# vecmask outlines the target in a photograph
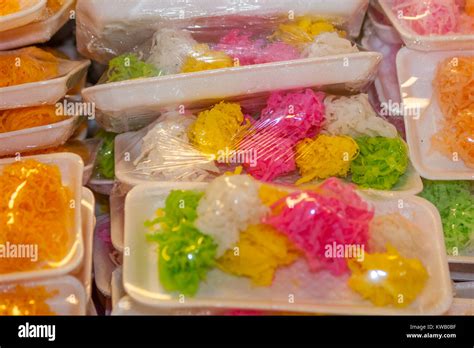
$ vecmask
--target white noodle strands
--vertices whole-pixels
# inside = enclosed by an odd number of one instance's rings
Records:
[[[259,186],[257,182],[249,176],[245,175],[233,175],[231,176],[222,176],[216,179],[206,188],[204,197],[201,199],[197,209],[198,217],[195,223],[196,226],[201,232],[212,236],[218,245],[217,253],[217,257],[222,256],[226,250],[234,247],[239,240],[240,232],[244,230],[250,225],[259,223],[264,215],[268,210],[261,202],[259,196]]]
[[[172,112],[163,115],[155,125],[146,135],[142,140],[141,152],[139,156],[134,162],[137,172],[143,174],[152,176],[158,179],[178,181],[202,181],[209,177],[210,173],[218,173],[219,171],[215,165],[213,160],[196,149],[190,144],[187,134],[188,127],[197,119],[192,115],[182,115],[176,112]]]
[[[319,35],[315,38],[313,43],[306,47],[302,54],[303,56],[308,58],[321,57],[340,54],[355,53],[359,51],[357,46],[353,45],[351,41],[340,37],[335,31],[330,33],[323,33]]]
[[[387,121],[382,118],[377,116],[370,103],[366,94],[361,94],[349,97],[327,96],[325,100],[326,116],[325,122],[323,125],[323,133],[334,135],[345,135],[353,137],[366,136],[374,137],[375,136],[381,136],[391,138],[397,137],[397,131],[395,127]]]
[[[163,71],[164,74],[173,74],[180,73],[182,66],[189,55],[193,53],[193,47],[198,44],[192,37],[190,33],[183,30],[164,28],[159,30],[154,34],[152,46],[147,63],[153,64],[154,66]]]
[[[372,222],[370,228],[371,238],[369,241],[369,247],[372,252],[385,252],[387,243],[391,244],[394,247],[404,256],[410,258],[422,258],[424,253],[425,246],[423,242],[424,237],[422,231],[413,223],[398,213],[394,213],[386,215],[376,216]]]

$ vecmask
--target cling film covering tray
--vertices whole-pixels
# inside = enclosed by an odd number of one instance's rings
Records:
[[[74,154],[62,153],[54,154],[4,159],[0,159],[0,181],[2,198],[0,226],[2,246],[1,272],[0,278],[3,282],[68,274],[79,266],[84,254],[84,242],[81,230],[81,207],[83,162],[80,157]],[[22,258],[9,257],[21,253]]]
[[[474,110],[474,103],[472,97],[472,75],[474,71],[474,51],[451,51],[421,52],[404,48],[399,51],[397,58],[397,69],[404,109],[407,138],[413,163],[420,175],[430,180],[474,180],[474,125],[472,121]]]
[[[85,100],[95,104],[97,112],[97,122],[108,131],[119,133],[139,129],[149,124],[162,113],[179,105],[198,106],[204,102],[216,101],[226,98],[233,98],[244,95],[252,96],[273,91],[277,85],[280,89],[290,89],[308,87],[318,85],[332,90],[353,91],[362,90],[372,82],[383,55],[375,52],[360,52],[345,54],[253,65],[203,71],[193,73],[144,78],[98,85],[84,89],[82,93]]]
[[[357,193],[349,186],[334,179],[329,180],[316,188],[301,191],[285,186],[269,186],[255,181],[247,176],[228,176],[217,179],[211,183],[157,183],[135,187],[127,197],[125,209],[125,249],[123,276],[125,289],[132,298],[148,306],[164,308],[176,307],[184,300],[188,307],[213,307],[346,314],[439,314],[448,310],[452,299],[451,288],[439,216],[433,205],[418,197],[395,199]],[[336,243],[360,243],[366,246],[365,259],[376,263],[375,258],[384,258],[383,250],[392,246],[402,255],[403,262],[411,263],[420,273],[409,280],[398,279],[396,292],[405,299],[397,304],[386,298],[380,302],[372,296],[381,289],[369,280],[392,275],[393,269],[385,273],[365,275],[364,287],[355,278],[358,270],[351,255],[347,258],[325,253],[321,246],[332,240]],[[245,264],[244,235],[248,236],[256,226],[273,226],[274,232],[298,249],[298,256],[284,262],[270,278],[253,278],[253,269],[234,274],[222,260],[228,260],[232,253]],[[175,246],[165,235],[171,221],[172,197],[182,194],[202,196],[194,209],[187,197],[180,225],[175,225],[173,235],[194,231],[205,239],[187,256],[196,260],[200,279],[198,287],[191,287],[198,277],[179,286],[179,273],[168,273],[166,262],[177,256]],[[212,249],[219,266],[205,266],[204,260]],[[160,228],[147,221],[158,215],[158,221],[168,221]],[[379,270],[385,269],[382,264],[374,265]],[[310,219],[309,230],[303,227]],[[325,233],[330,233],[339,232],[331,237]],[[216,246],[209,245],[209,237]],[[314,237],[319,243],[311,244]],[[406,275],[415,270],[408,268]]]
[[[245,15],[236,10],[236,15],[230,15],[234,8],[225,15],[217,17],[213,14],[193,16],[184,20],[170,20],[157,23],[149,37],[135,47],[114,52],[112,43],[107,43],[109,57],[105,61],[109,66],[97,85],[85,89],[82,94],[86,100],[95,103],[98,111],[98,122],[109,131],[120,132],[137,129],[148,124],[166,108],[177,104],[195,102],[205,99],[212,99],[265,92],[277,83],[283,88],[294,88],[315,85],[340,85],[353,90],[369,83],[382,56],[374,52],[362,52],[352,39],[342,21],[330,15],[332,4],[326,3],[328,9],[315,5],[320,11],[280,11],[273,15],[265,16]],[[364,4],[353,3],[354,8],[365,8]],[[194,8],[195,3],[177,4]],[[127,46],[122,35],[120,41],[121,47]],[[261,5],[257,0],[254,5],[258,9]],[[201,2],[196,8],[207,7]],[[243,2],[234,5],[245,7]],[[271,6],[264,1],[262,5]],[[338,3],[335,8],[343,7]]]
[[[225,29],[239,27],[244,23],[257,25],[263,21],[274,21],[286,16],[295,17],[306,15],[330,19],[342,27],[353,37],[358,37],[365,12],[368,5],[368,0],[347,1],[343,0],[334,1],[318,0],[309,1],[301,0],[294,1],[282,0],[246,0],[242,1],[226,0],[192,0],[184,2],[177,0],[166,0],[157,2],[153,0],[120,1],[112,0],[79,0],[77,7],[77,34],[79,51],[84,55],[102,63],[106,63],[113,57],[139,49],[145,42],[150,41],[155,31],[162,25],[174,25],[185,26],[192,25],[203,28],[208,32]],[[108,9],[113,5],[114,11]]]
[[[7,50],[25,46],[49,41],[53,36],[70,18],[75,5],[75,0],[56,0],[50,2],[61,7],[48,9],[43,17],[32,23],[13,29],[5,31],[0,31],[0,50]]]
[[[362,188],[396,193],[415,194],[422,190],[420,177],[413,171],[408,156],[408,148],[393,125],[375,113],[365,93],[346,96],[329,94],[309,89],[303,89],[273,92],[268,95],[254,98],[242,97],[236,101],[224,101],[190,110],[181,107],[176,111],[165,113],[154,123],[143,130],[119,135],[115,141],[115,173],[118,180],[131,186],[152,181],[208,181],[225,172],[247,173],[260,180],[301,185],[314,183],[330,177],[340,177],[357,184]]]
[[[474,42],[474,2],[469,0],[380,0],[380,4],[386,15],[398,32],[406,46],[413,49],[424,51],[455,50],[462,49],[472,49]]]

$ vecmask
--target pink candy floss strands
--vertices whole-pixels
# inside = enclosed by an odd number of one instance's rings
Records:
[[[265,39],[252,40],[251,38],[252,34],[243,32],[237,29],[231,31],[221,39],[219,43],[214,49],[225,52],[234,59],[238,59],[240,65],[250,65],[268,63],[280,61],[294,60],[300,58],[300,55],[294,47],[281,42],[268,44]]]
[[[326,181],[314,191],[303,191],[294,193],[272,205],[273,215],[266,216],[263,222],[272,226],[287,236],[305,255],[312,271],[328,270],[335,275],[340,275],[349,272],[346,262],[346,258],[325,257],[326,246],[335,243],[339,245],[352,245],[367,248],[369,235],[369,224],[374,215],[373,209],[356,194],[353,185],[348,185],[337,179],[331,178]]]

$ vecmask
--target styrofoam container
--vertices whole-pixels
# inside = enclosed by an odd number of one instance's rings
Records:
[[[93,139],[88,139],[83,141],[83,142],[88,149],[89,151],[89,158],[87,162],[85,163],[83,177],[83,184],[84,186],[88,183],[92,176],[94,168],[95,161],[102,142],[100,139],[92,138]]]
[[[137,137],[136,132],[130,132],[118,135],[115,139],[115,174],[117,179],[122,183],[131,187],[143,184],[147,184],[154,181],[151,177],[137,173],[133,163],[136,158],[139,158],[140,153],[141,143],[136,141]],[[363,190],[369,192],[374,192],[378,194],[393,197],[403,195],[415,195],[419,193],[423,190],[423,184],[421,178],[410,163],[407,170],[403,176],[401,176],[397,184],[390,190],[385,191],[370,189]],[[129,160],[123,160],[123,153],[129,152]]]
[[[27,279],[34,279],[44,277],[58,276],[67,274],[76,269],[82,261],[84,254],[84,243],[82,233],[81,204],[79,204],[82,200],[82,182],[83,162],[81,158],[75,154],[65,153],[52,154],[24,157],[22,159],[34,159],[42,163],[59,166],[62,178],[62,184],[70,189],[73,198],[76,203],[74,211],[74,222],[70,232],[71,238],[71,245],[68,253],[63,260],[57,263],[56,267],[48,269],[33,270],[29,271],[0,274],[0,282],[15,281]],[[6,165],[16,162],[16,158],[0,159],[0,174]]]
[[[84,288],[80,282],[75,278],[71,276],[65,276],[63,277],[59,277],[40,279],[31,281],[4,283],[0,284],[0,291],[13,288],[17,285],[28,287],[44,286],[48,292],[59,291],[56,295],[46,301],[52,311],[57,315],[85,315],[86,299]]]
[[[93,248],[94,252],[93,257],[94,277],[95,283],[100,292],[107,297],[111,297],[112,293],[111,286],[112,273],[121,263],[118,253],[111,244],[105,241],[97,231],[94,236],[94,243]],[[96,230],[105,224],[110,222],[108,218],[104,216],[97,219]]]
[[[187,307],[210,307],[255,309],[340,314],[369,314],[376,315],[399,314],[442,314],[449,309],[452,299],[452,290],[445,250],[440,217],[435,207],[427,201],[419,197],[412,196],[404,197],[402,206],[399,199],[390,200],[385,197],[363,194],[364,199],[374,206],[376,214],[399,213],[417,225],[423,235],[425,249],[420,251],[420,256],[430,276],[424,289],[415,301],[406,308],[376,307],[348,288],[347,283],[347,276],[335,277],[326,271],[311,273],[304,259],[299,259],[293,265],[277,270],[273,284],[269,287],[253,287],[249,279],[226,274],[217,269],[210,271],[195,297],[185,297],[184,302]],[[164,207],[165,199],[171,190],[182,189],[204,190],[206,183],[157,183],[135,187],[127,196],[125,207],[125,247],[129,252],[124,254],[123,277],[124,287],[129,296],[139,302],[148,306],[164,308],[180,307],[183,298],[165,291],[158,280],[156,244],[147,242],[146,236],[149,232],[143,223],[154,216],[156,209]],[[293,295],[294,303],[288,302],[289,294]]]
[[[94,192],[105,195],[109,195],[113,188],[114,184],[114,180],[103,179],[91,178],[88,183],[88,187],[92,189]]]
[[[398,44],[402,43],[400,36],[395,28],[392,26],[387,25],[378,21],[370,9],[368,10],[368,16],[372,23],[377,36],[383,41],[390,44]]]
[[[122,297],[126,295],[125,291],[123,287],[122,276],[122,267],[118,267],[112,272],[111,283],[111,294],[112,308],[114,308]]]
[[[47,0],[20,0],[20,11],[4,16],[0,16],[0,32],[19,27],[23,26],[34,21],[40,17],[42,13],[46,6]]]
[[[474,300],[474,282],[458,282],[460,283],[455,283],[454,287],[455,289],[455,297],[458,298],[466,298]]]
[[[93,240],[95,225],[95,198],[92,192],[88,188],[82,187],[82,199],[81,203],[82,213],[82,231],[84,242],[84,258],[78,270],[72,273],[75,277],[79,279],[85,288],[87,300],[90,300],[92,285],[92,266],[93,244]]]
[[[211,308],[189,308],[185,305],[174,308],[160,308],[147,306],[136,301],[129,296],[123,296],[116,304],[113,308],[111,314],[115,316],[198,316],[219,315],[223,315],[225,311],[221,309]]]
[[[64,144],[71,136],[81,121],[81,117],[71,117],[62,121],[47,125],[10,132],[4,133],[0,133],[0,156],[5,156],[29,151],[38,150],[54,147]]]
[[[111,216],[111,238],[114,248],[120,252],[123,252],[124,246],[124,207],[125,197],[110,197],[110,204],[111,214],[114,214],[114,216]]]
[[[458,56],[474,56],[474,51],[454,51],[432,52],[423,52],[402,48],[397,55],[397,69],[402,99],[404,106],[409,108],[420,107],[420,118],[410,117],[404,117],[407,139],[410,151],[410,157],[413,164],[422,177],[433,180],[474,180],[474,168],[467,167],[461,159],[456,162],[431,149],[431,137],[441,129],[440,122],[444,117],[434,93],[432,84],[438,63],[446,58]]]
[[[464,49],[468,50],[473,48],[474,42],[474,34],[460,34],[438,35],[420,35],[413,31],[398,20],[397,15],[392,10],[393,0],[380,0],[379,3],[385,14],[396,29],[407,47],[417,50],[425,51],[444,50],[457,50]]]
[[[74,61],[59,59],[59,77],[43,81],[27,83],[18,85],[0,88],[0,110],[34,106],[45,104],[54,104],[65,96],[69,90],[78,84],[84,77],[90,64],[89,60]],[[16,51],[9,51],[5,52],[0,52],[0,55],[5,54],[9,54]]]
[[[60,10],[48,18],[44,20],[37,21],[23,26],[5,31],[0,31],[0,50],[7,50],[30,45],[49,41],[54,34],[70,19],[70,12],[74,7],[74,0],[66,0]]]
[[[312,86],[344,85],[353,90],[370,82],[375,76],[382,54],[374,52],[359,52],[318,58],[309,58],[291,61],[252,65],[148,78],[144,78],[98,85],[84,89],[82,93],[85,100],[94,104],[99,111],[97,121],[108,130],[118,132],[130,131],[146,125],[154,120],[158,114],[168,108],[183,104],[188,108],[196,107],[204,101],[208,102],[244,95],[252,95],[272,91],[276,89],[281,90],[300,88]]]
[[[124,247],[124,214],[125,200],[127,193],[134,187],[125,185],[121,183],[117,183],[112,191],[109,199],[110,207],[110,218],[111,240],[112,244],[116,250],[123,253]]]
[[[456,256],[454,256],[448,255],[448,260],[450,264],[465,264],[474,265],[474,253],[472,252],[469,253],[464,255],[464,254]]]
[[[474,299],[455,298],[453,301],[452,305],[446,315],[455,316],[474,316]]]
[[[473,268],[474,266],[472,264],[462,263],[450,263],[449,265],[451,277],[454,281],[463,282],[474,282],[474,275]]]

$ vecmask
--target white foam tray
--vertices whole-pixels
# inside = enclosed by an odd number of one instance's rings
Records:
[[[109,195],[113,188],[114,184],[114,180],[91,178],[88,183],[88,187],[92,189],[92,191],[105,195]]]
[[[273,284],[269,287],[253,287],[248,279],[226,274],[217,269],[210,271],[205,282],[200,283],[200,289],[195,297],[185,298],[185,306],[205,308],[211,307],[256,309],[339,314],[368,314],[377,315],[400,314],[442,314],[449,309],[452,299],[452,290],[440,218],[436,209],[430,202],[418,197],[405,197],[403,207],[399,209],[399,199],[392,200],[379,196],[364,195],[366,200],[374,206],[377,215],[398,212],[416,224],[424,235],[425,244],[430,246],[420,254],[430,276],[425,288],[415,301],[406,308],[376,307],[346,286],[347,277],[333,277],[326,271],[315,273],[309,272],[306,262],[301,259],[290,266],[277,271]],[[157,269],[157,260],[156,245],[146,241],[147,230],[143,223],[154,216],[156,209],[164,206],[164,202],[171,189],[205,189],[206,183],[158,183],[135,187],[127,196],[125,208],[125,247],[129,252],[124,254],[123,277],[124,287],[129,296],[144,305],[163,308],[180,307],[178,295],[166,292],[160,284]],[[287,294],[294,294],[295,303],[289,303]]]
[[[420,35],[413,31],[398,20],[397,16],[391,9],[393,4],[393,0],[379,0],[381,7],[390,21],[397,30],[406,46],[413,49],[424,51],[447,50],[457,50],[464,49],[468,50],[474,48],[474,34],[468,34],[430,35]]]
[[[474,56],[474,51],[454,51],[432,52],[423,52],[402,48],[397,55],[397,69],[402,101],[406,107],[421,107],[421,117],[417,119],[410,117],[404,117],[408,145],[410,150],[410,157],[413,164],[422,177],[434,180],[474,180],[474,169],[466,166],[461,159],[456,162],[431,149],[431,137],[440,130],[440,121],[444,118],[434,93],[432,84],[438,64],[445,58],[457,56]]]
[[[224,310],[205,308],[187,308],[184,304],[182,307],[172,308],[159,308],[147,306],[139,303],[129,296],[123,296],[116,304],[113,308],[111,314],[115,316],[197,316],[220,315],[224,314]]]
[[[252,65],[149,78],[144,78],[93,86],[83,90],[82,95],[87,102],[93,102],[102,115],[96,119],[109,129],[121,132],[138,128],[134,124],[147,125],[139,122],[142,118],[152,122],[156,115],[170,107],[181,105],[191,108],[199,105],[199,103],[245,95],[249,95],[268,92],[276,89],[282,90],[316,86],[345,84],[355,89],[374,78],[379,64],[382,58],[381,53],[371,52],[361,52],[344,55],[336,55],[328,57],[303,59],[291,61]]]
[[[60,153],[56,154],[51,154],[25,157],[22,159],[34,159],[42,163],[58,165],[61,173],[63,185],[69,188],[76,203],[74,211],[74,223],[70,233],[72,238],[70,249],[68,253],[62,261],[58,262],[55,268],[0,274],[0,282],[15,281],[65,275],[78,268],[84,256],[84,243],[82,233],[81,205],[79,204],[82,200],[82,181],[83,163],[81,158],[75,154],[65,153]],[[5,166],[15,162],[16,158],[0,159],[0,174]]]
[[[94,271],[95,283],[97,287],[102,294],[107,297],[111,297],[112,293],[111,286],[111,280],[113,271],[117,268],[116,264],[112,259],[111,254],[115,251],[111,245],[100,238],[98,233],[96,232],[94,236],[93,255],[93,263]],[[100,217],[97,221],[96,227],[98,227],[104,223],[103,219],[108,220],[104,217]]]
[[[84,145],[88,148],[90,156],[88,160],[85,164],[83,176],[83,183],[84,187],[88,183],[92,176],[97,155],[101,145],[102,141],[99,139],[92,138],[83,141]]]
[[[20,27],[5,31],[0,31],[0,50],[7,50],[30,45],[49,41],[54,34],[70,19],[70,11],[74,9],[74,0],[67,0],[63,5],[59,11],[48,18],[44,20],[37,21]]]
[[[453,301],[452,305],[446,315],[457,316],[474,316],[474,299],[461,299],[455,298]]]
[[[84,77],[90,64],[89,60],[74,61],[59,59],[59,77],[48,80],[0,88],[0,110],[10,109],[40,105],[45,104],[54,104],[65,96],[69,90],[78,84]],[[6,52],[0,52],[0,55],[5,54],[10,54],[15,51],[10,51]]]
[[[375,29],[376,34],[380,39],[386,43],[391,44],[401,44],[402,41],[396,29],[392,26],[379,22],[375,16],[369,8],[368,17],[373,25],[374,31]]]
[[[47,0],[20,0],[20,11],[4,16],[0,16],[0,32],[5,31],[19,27],[23,26],[34,21],[40,17],[44,9],[45,9]]]
[[[22,285],[26,287],[44,286],[47,291],[58,291],[58,294],[46,301],[52,311],[57,315],[85,315],[86,299],[84,288],[80,282],[75,278],[71,276],[65,276],[63,277],[59,277],[42,279],[31,281],[5,283],[0,285],[0,292],[4,289],[9,289],[18,285]]]
[[[124,212],[125,200],[126,194],[120,195],[113,195],[112,193],[109,200],[110,204],[111,226],[111,240],[114,248],[120,252],[123,252],[124,246]]]
[[[0,133],[0,156],[5,156],[35,150],[45,149],[58,146],[64,144],[71,136],[81,121],[81,117],[71,117],[59,122],[47,125],[10,132],[4,133]]]
[[[88,301],[90,299],[92,286],[92,267],[93,245],[93,240],[95,225],[95,198],[92,192],[88,188],[82,187],[82,199],[81,203],[82,211],[82,230],[84,242],[84,257],[79,269],[72,273],[72,275],[79,279],[85,288],[87,299]]]

